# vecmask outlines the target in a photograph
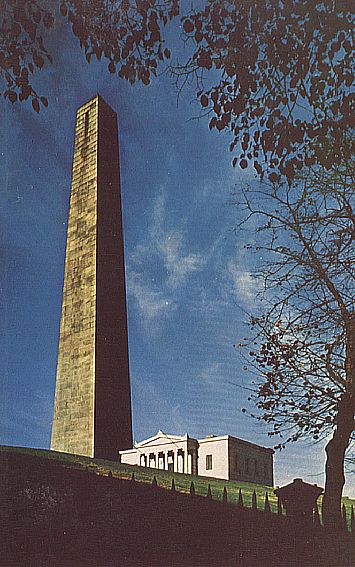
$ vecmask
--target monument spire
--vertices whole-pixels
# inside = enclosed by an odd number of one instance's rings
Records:
[[[50,449],[101,458],[116,459],[118,450],[132,448],[132,434],[125,282],[124,254],[120,186],[117,115],[99,94],[77,110],[71,191],[58,355],[54,416]]]

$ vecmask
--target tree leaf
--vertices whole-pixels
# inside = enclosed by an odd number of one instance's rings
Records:
[[[32,101],[32,106],[36,113],[39,113],[40,109],[40,106],[37,98],[33,98]]]

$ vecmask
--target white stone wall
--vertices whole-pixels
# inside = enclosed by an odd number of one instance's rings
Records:
[[[228,480],[229,476],[228,449],[228,439],[227,435],[222,437],[210,438],[199,440],[198,463],[198,474],[202,476],[222,478]],[[212,455],[212,469],[206,469],[206,461],[207,455]]]
[[[120,462],[127,464],[134,465],[139,465],[139,454],[137,450],[133,449],[131,450],[122,452],[123,454],[120,453]]]

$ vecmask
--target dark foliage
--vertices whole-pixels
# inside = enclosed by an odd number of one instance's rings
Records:
[[[88,62],[94,57],[105,60],[109,71],[133,83],[138,80],[147,85],[157,73],[158,65],[165,63],[181,88],[187,83],[193,84],[204,114],[208,114],[210,128],[228,132],[232,135],[231,151],[236,153],[232,163],[244,169],[251,163],[258,175],[267,174],[272,183],[285,175],[290,181],[303,166],[319,163],[327,167],[352,153],[349,138],[342,135],[352,126],[353,95],[351,89],[353,76],[351,2],[336,0],[326,2],[311,0],[207,0],[202,10],[195,10],[180,16],[180,0],[110,0],[65,0],[49,3],[44,0],[2,0],[0,14],[0,79],[5,86],[2,94],[12,103],[30,98],[35,112],[47,104],[47,99],[38,95],[33,88],[32,76],[53,60],[44,44],[56,17],[65,18],[77,38]],[[165,27],[173,19],[182,24],[182,39],[186,45],[186,61],[180,64],[173,58],[163,36]]]
[[[182,18],[185,35],[194,43],[194,52],[186,65],[175,70],[182,82],[193,75],[200,87],[200,105],[210,113],[210,127],[220,131],[228,130],[234,138],[230,148],[238,153],[232,162],[244,169],[251,163],[258,174],[268,173],[269,181],[276,182],[284,175],[291,181],[305,164],[311,165],[317,162],[327,167],[334,163],[340,163],[341,156],[349,158],[352,146],[343,134],[350,127],[353,96],[350,89],[353,79],[352,62],[351,3],[338,1],[326,2],[311,0],[246,0],[242,2],[231,0],[209,0],[204,9]],[[211,71],[213,79],[208,78]]]
[[[95,0],[95,2],[79,0],[66,0],[50,3],[43,0],[2,0],[0,4],[0,80],[7,86],[2,94],[12,103],[31,98],[33,108],[37,113],[40,109],[40,103],[47,107],[47,98],[39,96],[33,87],[33,75],[50,62],[55,55],[49,53],[45,45],[48,33],[53,26],[56,18],[65,18],[77,38],[88,62],[94,57],[99,60],[106,59],[109,73],[115,73],[133,83],[138,79],[146,86],[157,72],[158,62],[170,59],[170,52],[164,45],[160,30],[174,17],[178,15],[178,1],[174,0],[159,5],[155,2],[139,0],[133,3],[128,0],[117,1]]]

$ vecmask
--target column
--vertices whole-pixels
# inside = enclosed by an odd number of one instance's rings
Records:
[[[181,449],[178,450],[177,459],[177,472],[183,473],[184,471],[184,451]]]
[[[189,451],[187,454],[187,470],[188,474],[192,474],[192,455]]]

